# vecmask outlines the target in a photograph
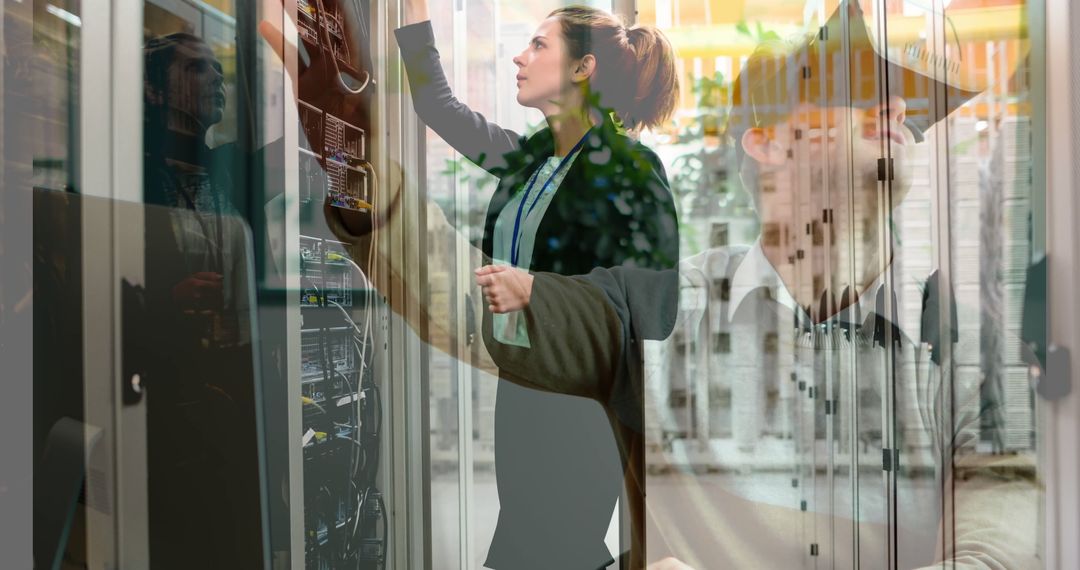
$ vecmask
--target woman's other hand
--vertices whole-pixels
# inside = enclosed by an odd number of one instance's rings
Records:
[[[173,287],[172,292],[173,300],[183,309],[219,310],[223,307],[223,275],[215,272],[198,272],[189,276]]]
[[[429,20],[428,0],[406,0],[404,8],[404,24],[407,25],[422,22]]]
[[[488,265],[475,270],[477,285],[481,287],[490,310],[494,313],[507,313],[521,310],[529,305],[531,294],[534,277],[527,272],[513,267],[503,265]]]

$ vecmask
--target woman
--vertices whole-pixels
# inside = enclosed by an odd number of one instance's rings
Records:
[[[148,541],[155,568],[247,568],[262,556],[263,543],[258,522],[260,511],[258,442],[252,342],[252,310],[246,236],[237,206],[245,183],[240,166],[248,160],[232,142],[211,148],[206,143],[209,130],[224,119],[226,95],[222,65],[209,45],[201,38],[184,32],[151,38],[144,47],[144,202],[157,206],[145,208],[145,294],[147,334],[131,341],[145,360],[145,372],[153,387],[147,399]]]
[[[454,98],[440,65],[424,0],[406,1],[406,26],[396,31],[416,109],[422,120],[458,151],[500,179],[485,218],[483,252],[497,263],[528,270],[580,276],[597,267],[629,266],[654,269],[675,267],[678,257],[677,221],[664,170],[656,155],[624,132],[662,124],[673,112],[679,91],[672,49],[660,32],[646,27],[627,28],[611,14],[593,8],[573,7],[556,10],[541,24],[526,49],[513,60],[518,69],[518,103],[543,111],[548,127],[528,139],[493,124]],[[628,463],[642,456],[627,443],[641,438],[624,437],[628,423],[595,400],[529,388],[551,384],[551,380],[518,376],[499,385],[495,416],[495,456],[501,512],[485,566],[493,568],[603,568],[613,561],[604,541]],[[504,317],[485,314],[485,341],[528,348],[527,328],[509,313]]]

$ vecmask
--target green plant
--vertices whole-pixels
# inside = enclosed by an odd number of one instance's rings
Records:
[[[482,192],[495,183],[496,179],[491,175],[473,163],[467,158],[462,156],[455,159],[444,159],[444,169],[438,174],[447,177],[453,177],[457,176],[459,181],[466,186],[472,186],[477,190]]]
[[[776,32],[772,30],[766,30],[760,21],[755,22],[755,27],[752,31],[746,20],[742,20],[736,24],[736,30],[739,34],[747,37],[753,40],[757,43],[762,43],[778,41],[782,40],[781,36]]]

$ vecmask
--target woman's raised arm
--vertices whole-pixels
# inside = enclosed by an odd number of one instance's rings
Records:
[[[412,0],[406,4],[406,21],[412,24],[399,29],[395,33],[409,81],[413,103],[418,116],[452,147],[482,168],[499,177],[507,165],[509,155],[520,150],[524,140],[520,134],[500,127],[466,105],[455,97],[441,65],[439,54],[436,48],[431,23],[427,19],[427,3],[423,0]]]

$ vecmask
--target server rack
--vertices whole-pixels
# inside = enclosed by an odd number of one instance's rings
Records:
[[[328,226],[324,203],[368,217],[380,201],[379,178],[415,146],[417,138],[400,130],[401,110],[386,88],[397,80],[388,75],[387,31],[393,8],[375,0],[298,0],[267,8],[249,0],[233,3],[196,0],[149,0],[130,19],[156,18],[198,36],[215,26],[221,28],[215,48],[228,67],[235,60],[235,141],[247,150],[243,176],[250,182],[239,205],[254,234],[264,389],[260,397],[265,413],[262,441],[269,500],[264,513],[273,568],[313,569],[410,567],[409,533],[422,533],[423,523],[409,516],[424,503],[403,474],[413,469],[405,451],[410,410],[419,409],[420,394],[399,380],[418,373],[406,364],[409,350],[419,350],[392,319],[387,302],[393,291],[376,290],[371,283],[383,262],[374,254],[377,247],[403,238],[379,232],[362,244],[347,244]],[[263,20],[286,32],[285,40],[298,46],[281,61],[257,30]],[[337,82],[331,93],[298,86],[303,71],[318,64]]]
[[[291,293],[285,302],[287,381],[290,421],[289,455],[291,567],[324,570],[340,568],[388,569],[390,522],[385,494],[388,488],[384,458],[386,415],[385,387],[390,379],[386,356],[387,317],[382,294],[373,289],[370,278],[377,269],[373,242],[362,249],[342,242],[331,232],[322,209],[325,203],[369,216],[379,196],[373,129],[379,110],[374,93],[381,84],[371,53],[375,41],[371,32],[374,1],[334,2],[323,0],[299,0],[292,18],[296,25],[296,45],[307,55],[309,65],[324,65],[324,72],[338,74],[342,98],[331,98],[299,88],[294,120],[286,119],[285,162],[287,175],[285,202],[298,205],[287,214],[286,261],[291,282],[285,286]],[[343,100],[361,100],[362,111],[356,112]],[[296,71],[304,62],[286,61]]]

